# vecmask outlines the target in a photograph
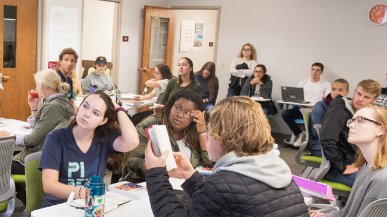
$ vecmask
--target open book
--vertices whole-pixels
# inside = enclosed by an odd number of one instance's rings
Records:
[[[145,129],[147,136],[148,140],[150,139],[152,142],[152,148],[155,155],[155,156],[159,157],[165,150],[169,150],[169,152],[168,156],[166,160],[166,167],[167,171],[169,171],[175,168],[177,168],[176,162],[173,156],[172,151],[171,144],[169,138],[168,132],[165,125],[155,125],[153,126]]]

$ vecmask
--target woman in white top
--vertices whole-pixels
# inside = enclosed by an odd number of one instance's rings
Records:
[[[359,169],[356,179],[352,188],[350,196],[346,205],[341,211],[335,211],[325,214],[326,217],[359,216],[367,205],[379,199],[387,198],[387,189],[384,187],[387,179],[387,108],[373,105],[370,105],[356,112],[352,119],[348,120],[347,124],[350,129],[349,131],[348,142],[355,144],[358,148],[358,158],[353,166]],[[320,217],[324,216],[323,214],[317,211],[309,211],[312,217],[320,216]]]
[[[150,93],[143,96],[139,95],[134,97],[136,100],[142,100],[151,99],[154,97],[158,97],[161,93],[165,92],[168,82],[172,77],[172,74],[168,66],[163,64],[160,64],[155,67],[154,76],[154,78],[149,80],[144,83],[148,87],[154,87],[153,91]]]
[[[249,43],[248,43],[244,45],[243,46],[237,58],[234,59],[231,64],[230,68],[231,78],[230,76],[229,86],[228,90],[227,97],[231,97],[233,96],[240,95],[240,92],[247,78],[252,76],[254,72],[254,69],[257,64],[256,57],[256,53],[255,49],[253,45]]]

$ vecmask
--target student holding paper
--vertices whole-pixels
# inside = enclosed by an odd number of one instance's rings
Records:
[[[350,129],[349,131],[348,142],[355,144],[358,148],[358,158],[354,165],[359,170],[352,188],[350,196],[346,205],[342,210],[331,212],[325,215],[329,217],[359,216],[366,206],[372,202],[379,199],[387,198],[387,189],[385,188],[387,177],[387,108],[381,106],[369,105],[368,106],[357,111],[353,117],[354,118],[348,120],[347,124]],[[324,215],[317,211],[311,211],[311,216],[315,217]]]
[[[110,154],[114,152],[127,152],[135,148],[139,143],[137,133],[132,123],[129,119],[124,109],[113,102],[110,97],[101,90],[98,90],[88,95],[80,105],[76,118],[73,119],[68,127],[52,131],[48,135],[45,142],[39,167],[42,172],[43,188],[45,193],[42,205],[43,208],[65,202],[72,191],[75,192],[75,199],[85,199],[85,188],[83,187],[88,178],[95,175],[103,177],[105,175],[107,160]]]
[[[131,152],[123,172],[123,180],[132,181],[144,181],[147,168],[145,164],[144,153],[148,143],[145,129],[154,125],[166,125],[169,135],[169,137],[173,151],[182,153],[183,155],[187,157],[194,168],[200,165],[213,167],[213,163],[209,160],[206,145],[205,132],[206,134],[205,106],[199,94],[186,91],[181,91],[173,96],[168,102],[160,116],[151,115],[136,126],[140,141],[140,145]]]
[[[155,216],[207,216],[292,216],[303,217],[310,216],[299,188],[293,180],[291,172],[288,166],[273,149],[274,140],[271,135],[271,129],[266,116],[263,112],[260,104],[245,96],[226,98],[218,103],[211,112],[209,130],[206,136],[207,140],[207,148],[210,160],[216,161],[212,175],[205,178],[193,168],[188,159],[182,153],[173,153],[178,167],[172,170],[175,175],[186,180],[181,186],[191,198],[190,203],[184,207],[173,192],[165,168],[165,160],[169,152],[165,151],[159,158],[152,153],[150,141],[145,152],[145,160],[148,170],[146,174],[147,187],[152,210]]]

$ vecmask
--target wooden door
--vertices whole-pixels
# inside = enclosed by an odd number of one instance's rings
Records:
[[[28,91],[35,88],[35,84],[33,76],[36,70],[36,58],[37,54],[36,50],[37,32],[37,0],[2,0],[0,3],[0,15],[2,18],[0,22],[0,45],[1,49],[0,62],[0,72],[3,76],[2,83],[4,90],[0,89],[1,107],[1,113],[2,117],[26,121],[27,117],[32,113],[27,101]]]
[[[167,64],[171,69],[172,65],[173,51],[173,46],[175,22],[175,10],[170,8],[166,8],[150,6],[145,6],[144,9],[143,37],[142,48],[142,56],[141,67],[139,67],[140,77],[139,94],[143,94],[143,87],[146,81],[153,78],[154,69],[157,64]],[[145,107],[140,109],[139,108],[139,112],[149,110],[149,107]],[[153,90],[151,88],[148,93]]]

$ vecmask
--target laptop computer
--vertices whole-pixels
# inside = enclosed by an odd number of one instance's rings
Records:
[[[309,102],[304,100],[304,89],[300,87],[293,87],[281,86],[281,90],[282,100],[285,102],[293,102],[305,104],[311,103]]]

